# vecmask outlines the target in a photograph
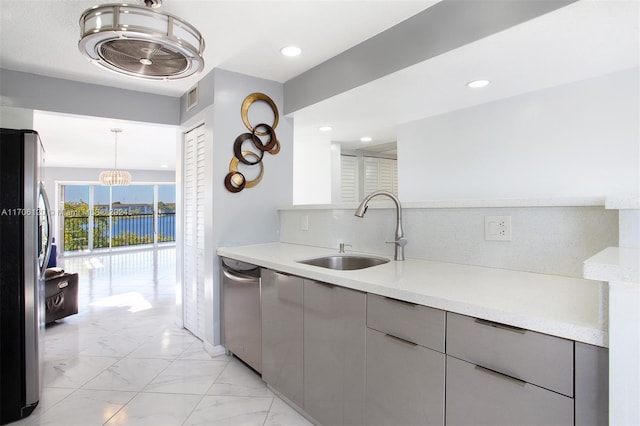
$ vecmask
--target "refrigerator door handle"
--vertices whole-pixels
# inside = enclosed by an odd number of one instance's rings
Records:
[[[39,191],[42,197],[44,204],[44,208],[45,212],[41,212],[41,214],[46,214],[47,237],[47,241],[45,250],[43,254],[44,258],[42,263],[40,267],[40,278],[44,280],[44,276],[51,253],[52,246],[51,225],[51,214],[50,205],[46,191],[43,184],[41,182],[39,185]]]

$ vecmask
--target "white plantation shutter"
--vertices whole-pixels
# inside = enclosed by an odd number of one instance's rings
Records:
[[[184,197],[184,220],[183,303],[183,317],[184,327],[191,331],[194,335],[204,338],[205,313],[204,304],[205,299],[204,290],[204,245],[205,216],[204,201],[206,185],[205,178],[205,142],[204,125],[185,133],[184,141],[183,189]]]
[[[392,159],[369,157],[364,157],[364,195],[368,194],[374,191],[381,190],[389,191],[397,195],[397,160]]]
[[[342,155],[341,159],[340,180],[341,202],[355,202],[359,200],[358,191],[357,157]]]
[[[364,167],[364,195],[368,194],[379,189],[378,186],[378,176],[379,172],[378,163],[378,159],[371,157],[364,157],[363,161]]]
[[[379,161],[379,188],[393,193],[397,195],[397,167],[396,169],[397,160],[380,158]]]

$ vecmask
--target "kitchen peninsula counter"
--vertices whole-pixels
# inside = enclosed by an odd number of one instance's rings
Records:
[[[285,243],[269,243],[236,247],[224,247],[217,250],[218,255],[251,263],[259,266],[302,277],[461,314],[506,324],[576,341],[603,347],[608,347],[607,304],[607,285],[602,282],[570,277],[415,259],[400,261],[391,260],[385,264],[359,270],[344,271],[327,269],[295,262],[306,259],[337,254],[337,250]],[[370,254],[349,251],[347,254]]]

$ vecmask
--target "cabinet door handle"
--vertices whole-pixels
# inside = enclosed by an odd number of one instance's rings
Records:
[[[527,330],[526,329],[508,325],[500,323],[482,319],[476,318],[474,322],[479,324],[493,327],[502,329],[508,331],[515,332],[520,334],[524,334]]]
[[[419,305],[411,302],[410,302],[393,298],[384,296],[384,299],[401,304],[403,304],[408,306],[415,307]]]
[[[246,283],[257,284],[261,281],[259,277],[254,277],[232,272],[223,267],[222,270],[224,276],[230,280],[226,282],[231,284]]]
[[[325,287],[330,288],[332,289],[336,287],[336,286],[337,285],[328,283],[317,281],[313,281],[316,283]]]
[[[419,345],[415,343],[405,339],[389,334],[385,334],[385,336],[402,343],[413,347],[417,347]]]
[[[475,369],[481,371],[485,373],[505,380],[521,386],[525,386],[526,382],[520,379],[515,378],[511,376],[477,365],[475,365]]]

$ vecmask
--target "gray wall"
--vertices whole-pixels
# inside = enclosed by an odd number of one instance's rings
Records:
[[[279,83],[218,69],[215,73],[216,93],[225,96],[217,96],[214,106],[214,201],[214,208],[221,208],[218,214],[214,214],[214,223],[217,235],[216,241],[220,245],[238,245],[274,241],[278,241],[279,218],[276,208],[282,205],[290,205],[292,201],[293,131],[293,121],[283,116],[283,86]],[[239,193],[230,193],[223,187],[223,181],[228,171],[229,163],[233,156],[233,143],[237,136],[248,131],[242,122],[240,114],[240,107],[245,97],[254,92],[262,92],[271,97],[278,107],[280,115],[279,124],[275,130],[282,149],[277,155],[265,154],[263,161],[265,170],[263,179],[256,187],[243,190]],[[253,124],[264,122],[271,124],[273,119],[270,111],[263,102],[256,102],[250,108],[249,117]],[[246,171],[256,172],[259,166],[253,166]]]
[[[180,99],[180,123],[185,123],[202,113],[207,107],[214,104],[215,86],[214,88],[215,77],[214,79],[215,69],[199,80],[197,84],[198,88],[198,102],[191,110],[187,111],[187,92]]]
[[[205,316],[205,334],[202,338],[209,344],[215,346],[220,344],[220,272],[216,251],[218,247],[279,241],[279,220],[277,206],[292,204],[293,132],[293,121],[283,116],[283,84],[214,68],[212,73],[206,76],[200,89],[200,103],[193,113],[183,113],[184,120],[181,124],[181,131],[186,132],[203,124],[206,140],[204,178],[210,181],[204,195],[206,209],[204,249],[205,263],[204,278]],[[242,103],[246,96],[256,91],[268,95],[277,105],[280,115],[279,124],[275,130],[282,149],[277,155],[265,154],[263,161],[265,175],[257,186],[235,193],[228,192],[224,186],[224,179],[229,170],[229,164],[234,155],[233,148],[234,141],[240,134],[248,132],[242,121],[240,112]],[[249,119],[254,124],[263,122],[270,124],[274,120],[270,110],[263,102],[256,102],[249,109]],[[259,170],[259,166],[252,166],[245,169],[249,180]],[[181,262],[178,261],[178,283],[182,280]],[[182,169],[179,163],[176,181],[181,182]],[[178,260],[183,255],[178,240]],[[202,103],[203,98],[209,102],[215,99],[213,104]],[[182,141],[178,148],[181,159]]]
[[[180,121],[180,98],[152,94],[49,77],[4,69],[0,69],[0,105],[8,107],[47,111],[145,122],[177,125]]]
[[[285,83],[285,113],[290,113],[361,85],[508,28],[572,3],[577,0],[444,0],[406,20],[336,56],[290,80]]]
[[[0,127],[4,128],[19,129],[33,129],[33,110],[21,108],[15,108],[3,106],[0,106]]]

